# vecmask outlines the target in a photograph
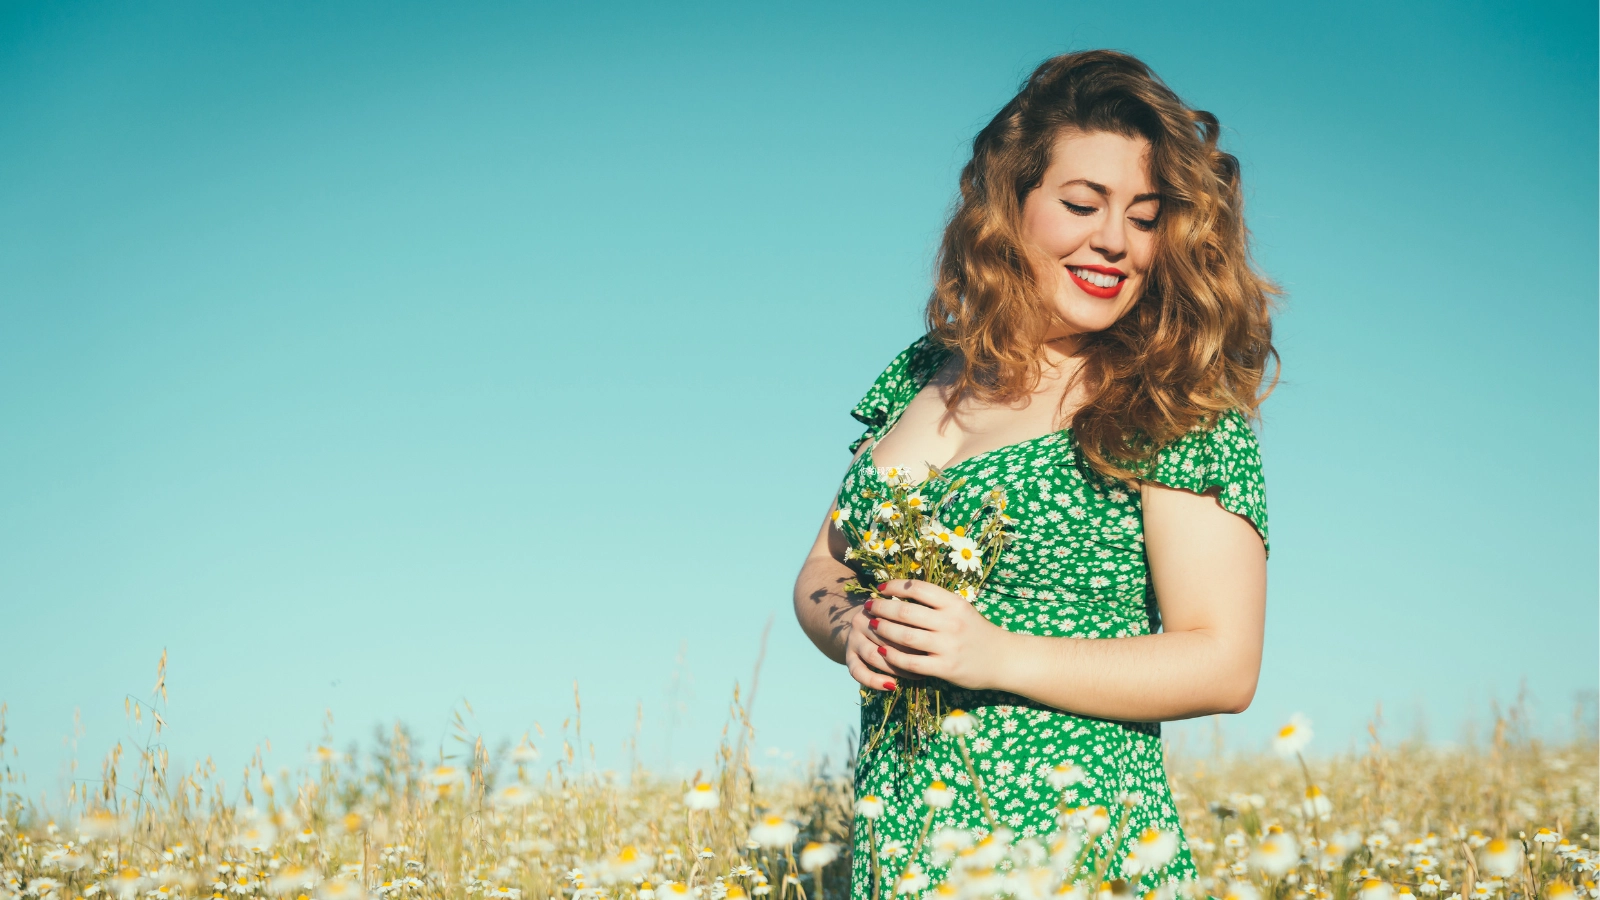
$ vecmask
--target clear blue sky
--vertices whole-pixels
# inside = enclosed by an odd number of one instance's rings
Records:
[[[888,359],[917,335],[935,245],[970,139],[1042,58],[1071,49],[1114,47],[1141,55],[1189,102],[1218,114],[1244,170],[1259,262],[1291,292],[1277,326],[1286,382],[1266,406],[1262,438],[1274,535],[1266,658],[1255,706],[1225,726],[1237,746],[1254,746],[1293,710],[1312,716],[1323,748],[1348,746],[1380,700],[1397,737],[1417,729],[1451,740],[1526,683],[1552,734],[1597,678],[1596,10],[1593,3],[662,4],[30,3],[0,7],[0,689],[32,790],[54,789],[77,708],[88,761],[123,733],[122,695],[147,692],[161,648],[171,651],[171,748],[178,759],[211,752],[232,773],[264,737],[292,763],[332,709],[341,743],[399,717],[436,742],[458,697],[468,697],[490,736],[557,728],[581,682],[587,735],[613,760],[642,703],[645,760],[691,768],[707,761],[733,680],[747,678],[764,621],[776,615],[756,713],[763,742],[793,751],[834,750],[854,715],[854,687],[792,624],[789,587],[860,430],[846,413]]]

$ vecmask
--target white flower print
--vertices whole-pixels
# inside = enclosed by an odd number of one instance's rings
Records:
[[[1053,833],[1055,811],[1063,800],[1098,823],[1125,793],[1145,795],[1137,811],[1141,841],[1126,872],[1138,897],[1170,878],[1186,881],[1197,874],[1172,803],[1157,726],[1087,719],[1042,708],[1011,694],[957,691],[950,708],[964,708],[983,724],[970,734],[936,734],[923,762],[909,768],[891,739],[858,758],[855,795],[882,798],[874,833],[897,854],[891,865],[896,873],[914,872],[912,893],[938,889],[946,872],[926,846],[918,859],[910,858],[927,811],[925,794],[934,780],[943,782],[950,802],[935,827],[961,829],[987,825],[956,741],[964,739],[1001,821],[1012,831],[1007,839]],[[966,525],[996,488],[1008,491],[1012,541],[981,592],[970,601],[989,621],[1014,632],[1093,639],[1149,634],[1153,625],[1144,603],[1150,590],[1139,493],[1094,473],[1079,456],[1070,430],[986,452],[980,462],[959,462],[945,471],[969,481],[937,514],[941,524]],[[1157,455],[1146,480],[1198,493],[1219,487],[1218,502],[1252,522],[1266,543],[1267,518],[1258,444],[1242,415],[1230,411],[1205,427],[1196,427]],[[944,349],[923,338],[897,356],[852,413],[868,428],[854,447],[885,434],[946,358]],[[862,454],[846,473],[837,503],[857,526],[875,518],[887,475],[872,468],[869,454]],[[863,826],[855,829],[853,896],[870,895],[870,863]],[[862,734],[879,723],[884,706],[875,696],[861,706]],[[1146,870],[1166,857],[1175,845],[1159,876]]]

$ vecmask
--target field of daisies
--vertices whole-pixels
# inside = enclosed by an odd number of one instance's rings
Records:
[[[0,780],[0,900],[824,900],[849,896],[853,823],[863,823],[867,838],[883,801],[853,795],[845,767],[812,769],[805,776],[765,777],[750,764],[752,728],[737,699],[717,756],[688,780],[584,770],[569,744],[528,739],[494,754],[456,718],[455,756],[423,755],[401,727],[361,756],[316,746],[298,771],[267,772],[258,758],[240,779],[203,767],[184,773],[168,771],[158,712],[133,704],[129,714],[150,728],[150,743],[114,750],[95,779],[80,779],[61,808],[40,808],[15,771]],[[1272,737],[1273,753],[1168,759],[1168,768],[1200,879],[1149,890],[1139,900],[1210,896],[1230,900],[1510,900],[1600,898],[1595,882],[1598,751],[1592,738],[1554,745],[1528,736],[1514,709],[1481,746],[1449,749],[1372,741],[1359,754],[1317,754],[1311,722],[1297,715]],[[1176,853],[1176,835],[1121,833],[1125,810],[1063,804],[1057,834],[1015,836],[1001,825],[973,833],[926,828],[919,848],[872,842],[870,893],[880,900],[906,898],[1132,900],[1136,873],[1157,871]],[[1070,765],[1039,772],[1039,780],[1061,790],[1086,776]],[[937,781],[925,799],[931,814],[947,797]],[[931,877],[909,861],[928,857],[941,868]],[[965,723],[958,712],[944,724],[959,740]]]

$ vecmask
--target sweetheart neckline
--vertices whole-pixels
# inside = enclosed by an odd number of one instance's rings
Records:
[[[940,468],[940,472],[948,472],[976,460],[1007,450],[1017,449],[1042,440],[1071,432],[1069,427],[987,450]],[[874,438],[862,455],[861,461],[880,474],[886,468],[906,468],[904,467],[880,466],[875,459],[874,452],[879,439]],[[932,467],[930,466],[930,473],[911,485],[919,488],[929,481]]]

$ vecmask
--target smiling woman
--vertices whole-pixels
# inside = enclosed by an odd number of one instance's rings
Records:
[[[892,699],[913,680],[967,713],[961,733],[915,742],[869,741],[857,761],[856,792],[881,800],[881,819],[857,831],[853,894],[872,897],[881,879],[869,833],[909,852],[891,862],[908,885],[938,882],[951,858],[920,853],[931,827],[1034,837],[1052,833],[1063,807],[1082,809],[1088,823],[1127,808],[1124,830],[1176,848],[1159,868],[1119,855],[1117,829],[1089,834],[1108,857],[1103,874],[1137,880],[1144,890],[1190,884],[1196,875],[1165,778],[1159,721],[1245,709],[1254,694],[1262,650],[1267,522],[1258,446],[1247,421],[1257,413],[1272,349],[1269,311],[1276,288],[1250,264],[1237,162],[1216,147],[1217,120],[1187,106],[1136,58],[1112,51],[1090,51],[1049,59],[977,137],[961,179],[962,199],[945,231],[925,334],[892,361],[853,412],[868,428],[795,586],[796,615],[812,640],[863,686],[862,735],[906,730],[906,705]],[[946,523],[966,522],[986,503],[1001,503],[1010,534],[972,599],[927,581],[884,578],[862,559],[884,547],[876,525],[858,511],[883,507],[883,498],[933,478],[960,482],[931,514]],[[872,585],[863,604],[845,590],[851,581]]]

